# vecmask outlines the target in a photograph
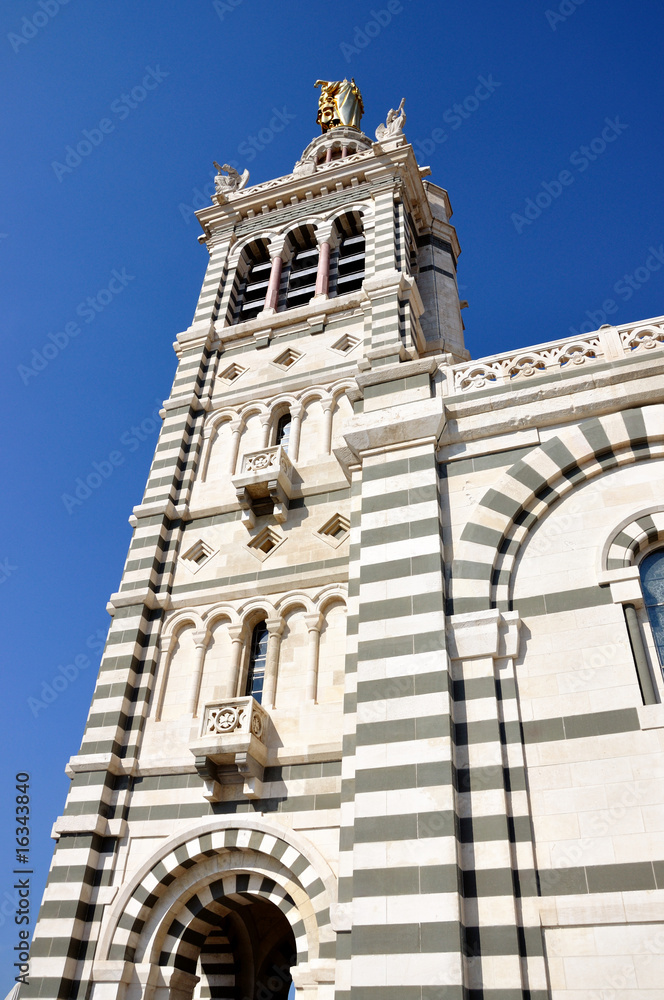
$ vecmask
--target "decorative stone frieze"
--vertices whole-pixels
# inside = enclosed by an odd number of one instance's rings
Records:
[[[558,371],[568,372],[589,364],[611,360],[637,350],[659,348],[664,342],[664,325],[631,325],[627,327],[603,327],[594,333],[582,338],[555,342],[524,351],[496,356],[490,359],[454,367],[454,391],[460,393],[483,389]]]
[[[262,794],[262,780],[267,755],[266,740],[269,721],[268,715],[253,697],[231,699],[205,704],[200,737],[190,744],[190,749],[196,760],[196,769],[204,781],[205,788],[204,797],[210,801],[218,801],[222,795],[222,784],[243,782],[243,793],[250,798],[259,798]]]

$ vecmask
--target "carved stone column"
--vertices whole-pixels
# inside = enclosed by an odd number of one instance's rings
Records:
[[[271,418],[270,414],[265,414],[260,417],[262,432],[261,448],[263,449],[268,447],[270,443]]]
[[[244,426],[241,420],[231,421],[232,436],[228,470],[230,475],[234,474],[236,470],[237,461],[241,436]]]
[[[195,644],[195,653],[189,697],[186,712],[195,717],[197,713],[197,706],[199,695],[203,669],[205,653],[211,637],[209,631],[195,631],[192,636]]]
[[[267,708],[274,707],[279,656],[280,642],[285,622],[280,618],[275,619],[267,619],[265,623],[269,633],[262,704]]]
[[[289,456],[293,462],[297,461],[299,454],[299,449],[302,417],[303,413],[303,406],[300,404],[293,404],[290,409],[291,417],[291,422],[290,435],[288,445],[288,450]]]
[[[335,399],[320,400],[324,413],[324,429],[323,434],[324,450],[324,454],[331,455],[332,439],[333,413],[335,406]]]
[[[245,639],[245,631],[243,626],[235,625],[228,626],[228,633],[232,640],[231,657],[226,683],[226,690],[225,697],[232,698],[240,696],[238,689],[240,681],[240,674],[241,662]]]
[[[278,305],[279,293],[282,271],[286,257],[285,248],[282,241],[277,245],[272,245],[269,247],[272,264],[264,306],[263,313],[272,313],[276,311]]]
[[[320,641],[320,634],[323,617],[319,612],[304,615],[304,620],[308,630],[308,643],[305,698],[307,702],[315,702],[317,697],[318,674]]]
[[[317,297],[327,296],[329,291],[329,275],[330,253],[331,250],[329,241],[324,241],[319,246],[319,255],[315,291]]]
[[[329,279],[331,251],[336,242],[333,231],[329,224],[325,224],[317,228],[317,239],[319,250],[319,255],[316,280],[315,293],[315,297],[327,298],[329,291]]]

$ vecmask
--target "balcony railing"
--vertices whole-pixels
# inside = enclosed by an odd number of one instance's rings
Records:
[[[226,737],[233,734],[252,735],[262,742],[263,740],[267,717],[265,712],[252,696],[222,701],[205,705],[201,730],[201,738],[212,736]],[[224,745],[222,741],[220,748]]]
[[[223,796],[222,785],[243,782],[243,792],[249,798],[259,798],[262,794],[262,782],[267,753],[266,743],[269,720],[267,713],[252,697],[226,699],[206,704],[203,711],[200,736],[190,744],[190,751],[195,757],[196,769],[203,780],[205,788],[204,795],[210,801],[219,801]]]
[[[239,504],[248,515],[242,517],[249,529],[253,527],[255,522],[255,515],[271,512],[277,521],[283,522],[286,518],[286,513],[292,493],[294,468],[283,445],[277,445],[243,454],[240,471],[232,479]]]

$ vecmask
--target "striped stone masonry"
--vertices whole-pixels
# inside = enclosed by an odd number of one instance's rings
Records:
[[[446,191],[427,181],[403,135],[377,144],[353,129],[313,140],[291,174],[243,189],[197,213],[210,257],[192,325],[174,339],[177,368],[143,498],[130,515],[133,533],[120,585],[108,604],[112,619],[81,747],[66,767],[72,786],[52,830],[57,844],[31,949],[30,978],[18,1000],[245,1000],[419,1000],[583,1000],[608,994],[655,1000],[664,981],[664,793],[664,688],[656,584],[642,582],[644,559],[664,551],[663,317],[471,362],[464,344],[456,275],[459,247]]]

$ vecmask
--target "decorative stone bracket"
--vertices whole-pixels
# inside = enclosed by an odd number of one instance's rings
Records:
[[[263,793],[263,776],[267,753],[265,740],[269,721],[268,715],[252,696],[206,704],[204,709],[201,736],[190,745],[190,750],[195,757],[196,768],[205,785],[204,797],[210,802],[219,801],[222,796],[221,785],[243,781],[243,793],[250,798],[260,798]]]
[[[292,494],[294,468],[283,446],[279,445],[244,454],[239,475],[234,476],[232,480],[237,499],[243,511],[242,520],[249,531],[254,527],[256,515],[266,512],[263,508],[271,501],[273,505],[272,513],[276,521],[282,523],[286,520],[288,507]]]

